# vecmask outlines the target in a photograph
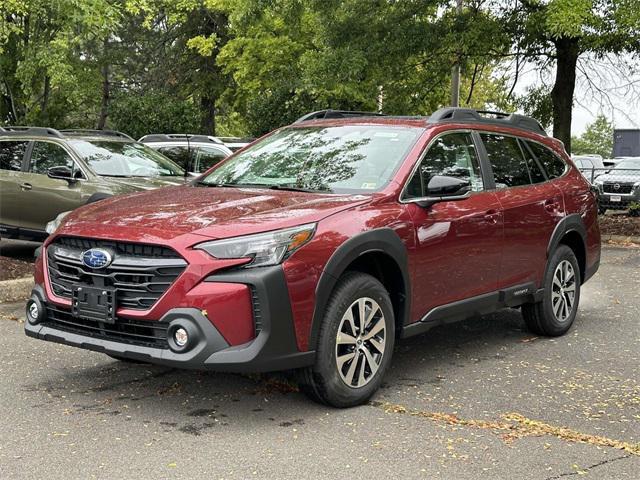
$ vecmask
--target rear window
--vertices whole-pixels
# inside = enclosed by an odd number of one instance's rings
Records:
[[[0,170],[16,171],[20,171],[22,167],[22,163],[25,152],[28,145],[28,141],[2,141],[0,144]]]
[[[496,185],[496,188],[502,188],[513,187],[531,184],[527,163],[524,157],[518,141],[515,137],[505,136],[497,134],[483,134],[481,135],[487,154],[489,160],[492,166]]]
[[[562,159],[549,149],[535,142],[527,141],[526,143],[531,149],[538,160],[545,170],[549,179],[553,179],[562,176],[565,172],[567,167],[565,163]]]

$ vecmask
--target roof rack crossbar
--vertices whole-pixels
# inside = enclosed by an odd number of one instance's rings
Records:
[[[7,136],[11,135],[16,136],[22,136],[26,135],[35,136],[51,136],[57,138],[64,138],[64,135],[59,131],[55,129],[46,127],[20,126],[6,126],[2,128],[2,135]]]
[[[344,118],[359,117],[369,117],[374,116],[376,117],[385,116],[384,114],[376,112],[355,111],[327,109],[313,112],[306,114],[299,118],[293,123],[296,124],[311,120]]]
[[[167,142],[179,140],[188,140],[192,142],[223,144],[223,142],[218,138],[213,136],[198,134],[149,134],[142,137],[137,141],[142,142]]]
[[[489,111],[455,107],[446,107],[438,110],[431,115],[427,121],[432,124],[445,122],[454,123],[464,123],[468,122],[492,124],[494,125],[507,126],[528,130],[541,135],[547,136],[547,133],[538,121],[531,117],[514,113],[510,114],[503,112]]]
[[[133,138],[126,134],[122,132],[111,130],[85,129],[64,129],[59,131],[64,134],[79,134],[81,135],[86,134],[98,136],[107,136],[124,138],[129,140],[133,140]]]

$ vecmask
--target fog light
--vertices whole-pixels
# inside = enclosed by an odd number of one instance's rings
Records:
[[[174,335],[174,340],[177,346],[179,347],[183,347],[187,344],[189,339],[187,331],[184,328],[180,327],[175,330]]]
[[[30,298],[26,305],[26,316],[29,323],[33,325],[37,324],[43,320],[44,314],[43,307],[40,301],[34,297]]]

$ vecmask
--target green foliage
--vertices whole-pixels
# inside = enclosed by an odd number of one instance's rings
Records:
[[[178,99],[168,93],[160,91],[151,91],[143,93],[129,92],[122,92],[115,96],[111,105],[110,126],[115,129],[126,133],[136,139],[150,133],[186,133],[197,132],[199,127],[197,107],[191,102]]]
[[[601,114],[597,117],[595,121],[589,125],[581,136],[572,138],[572,149],[574,154],[598,154],[605,158],[612,156],[613,144],[613,124],[609,122],[605,116]]]

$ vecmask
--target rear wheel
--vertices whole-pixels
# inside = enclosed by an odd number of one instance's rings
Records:
[[[528,329],[536,334],[548,336],[557,336],[562,335],[568,331],[574,322],[577,312],[580,296],[580,290],[581,280],[579,266],[574,252],[567,245],[560,245],[549,260],[545,274],[543,300],[533,304],[526,304],[522,306],[522,314]]]
[[[379,387],[383,376],[391,360],[395,338],[393,308],[387,291],[379,281],[370,275],[350,271],[340,280],[329,300],[320,329],[315,366],[300,371],[299,380],[301,390],[315,401],[336,407],[348,407],[361,404],[369,399]]]

